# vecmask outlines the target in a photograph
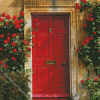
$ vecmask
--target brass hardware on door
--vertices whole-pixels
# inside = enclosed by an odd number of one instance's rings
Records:
[[[49,30],[50,34],[52,31],[51,27]]]
[[[65,64],[66,66],[66,62],[62,62],[63,67]]]
[[[56,61],[54,60],[46,60],[46,65],[56,65]]]

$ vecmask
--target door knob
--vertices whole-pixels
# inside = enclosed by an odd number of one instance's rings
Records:
[[[65,64],[66,66],[66,62],[62,62],[63,67]]]

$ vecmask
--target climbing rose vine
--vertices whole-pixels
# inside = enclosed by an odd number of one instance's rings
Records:
[[[87,16],[86,21],[83,25],[83,29],[88,32],[90,36],[88,37],[84,40],[83,39],[82,45],[83,46],[75,50],[78,51],[79,55],[79,57],[81,57],[86,65],[87,66],[94,66],[97,74],[99,75],[100,73],[100,66],[99,68],[100,64],[100,17],[99,19],[100,11],[100,3],[99,5],[96,1],[95,4],[93,8],[92,9],[92,13],[90,13],[88,17]],[[94,5],[89,2],[90,1],[83,0],[80,2],[80,4],[82,7],[82,8],[85,6],[87,6],[88,9],[88,6],[92,5],[92,6]],[[84,8],[85,10],[86,8],[86,7]]]
[[[88,77],[87,76],[87,80],[81,80],[81,84],[82,82],[83,86],[87,86],[88,90],[89,88],[90,94],[90,100],[100,100],[100,4],[97,2],[90,3],[90,2],[85,0],[81,0],[81,2],[80,3],[76,3],[76,5],[75,9],[79,9],[81,13],[86,9],[91,9],[91,13],[89,15],[86,19],[86,21],[83,26],[83,29],[88,32],[88,33],[90,36],[84,39],[82,43],[82,47],[76,49],[76,50],[79,54],[79,58],[80,56],[88,69],[91,69],[92,65],[93,66],[95,71],[97,75],[97,77],[93,78],[95,79]]]

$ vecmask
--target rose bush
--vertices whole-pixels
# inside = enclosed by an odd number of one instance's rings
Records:
[[[33,35],[27,36],[26,37],[23,35],[24,31],[24,27],[26,23],[26,20],[24,18],[24,13],[22,12],[20,12],[20,17],[17,17],[15,14],[11,19],[11,16],[6,14],[7,13],[2,13],[0,17],[0,56],[2,56],[1,62],[5,57],[7,59],[6,61],[6,65],[8,65],[3,67],[6,68],[10,71],[19,71],[24,70],[25,63],[28,61],[26,55],[25,57],[25,52],[27,52],[29,56],[31,50],[32,49],[28,47],[33,45],[31,43],[30,45],[31,38],[29,37]],[[0,63],[0,65],[1,64],[3,63]]]

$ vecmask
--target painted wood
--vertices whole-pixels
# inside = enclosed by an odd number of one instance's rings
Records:
[[[39,97],[43,100],[42,97],[69,97],[69,60],[69,32],[68,28],[67,28],[69,24],[68,21],[68,16],[48,16],[44,15],[46,16],[32,16],[32,28],[37,27],[35,26],[39,27],[37,29],[38,31],[33,30],[32,34],[36,36],[35,37],[32,42],[37,44],[35,47],[33,45],[32,54],[32,66],[34,71],[33,78],[32,88],[33,94],[33,98]],[[46,60],[47,62],[49,60],[53,60],[57,62],[54,65],[46,64]],[[62,65],[63,62],[67,63],[65,64],[67,65]],[[52,31],[50,32],[49,30],[51,27]],[[40,22],[40,26],[38,26],[39,24]],[[59,99],[55,99],[58,100],[60,100]],[[39,21],[36,20],[38,19]],[[61,99],[62,100],[63,100],[63,98]],[[48,100],[47,98],[46,100]],[[38,40],[38,43],[37,42]]]

